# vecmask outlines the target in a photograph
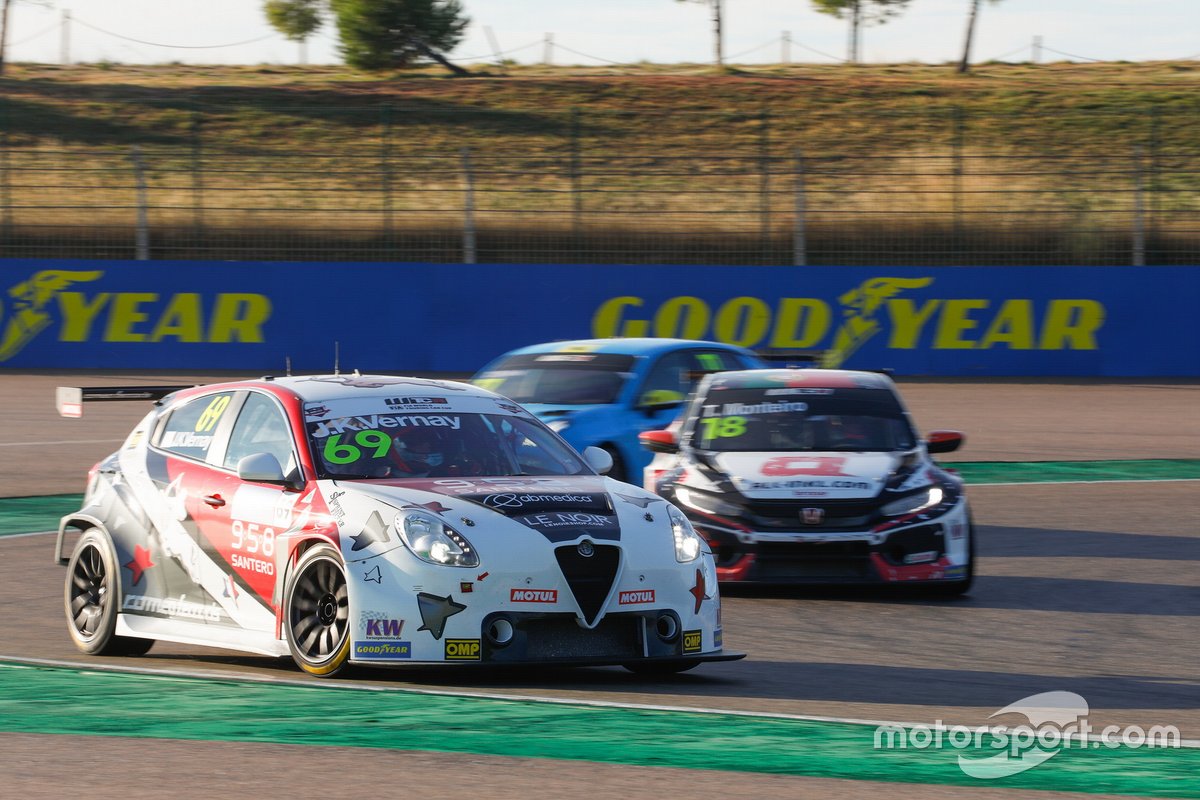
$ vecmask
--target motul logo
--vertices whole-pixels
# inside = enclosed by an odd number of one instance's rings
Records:
[[[638,590],[636,591],[623,591],[619,593],[619,605],[653,603],[655,600],[655,590]]]
[[[512,589],[510,593],[510,601],[515,602],[553,603],[557,602],[557,590],[527,589]]]

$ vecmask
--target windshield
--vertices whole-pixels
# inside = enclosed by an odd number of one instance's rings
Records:
[[[715,451],[762,452],[829,451],[854,452],[907,450],[915,447],[915,434],[902,408],[890,392],[879,390],[823,390],[803,395],[779,395],[780,389],[711,390],[704,399],[697,401],[686,432],[697,449]]]
[[[346,479],[548,475],[558,476],[592,473],[578,456],[542,424],[528,418],[505,415],[450,411],[443,413],[368,413],[307,422],[307,430],[321,477]]]
[[[626,355],[586,353],[541,353],[515,355],[501,360],[472,380],[475,385],[508,397],[518,402],[563,405],[614,404],[631,373],[634,357]]]

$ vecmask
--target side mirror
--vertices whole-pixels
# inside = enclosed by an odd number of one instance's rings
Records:
[[[283,470],[277,458],[269,453],[264,452],[248,455],[239,460],[237,467],[238,478],[245,481],[285,485],[289,483],[283,474]]]
[[[650,413],[654,411],[681,407],[686,400],[686,396],[681,392],[669,390],[652,390],[644,393],[640,396],[637,405],[638,409]]]
[[[602,475],[606,474],[613,468],[613,459],[611,454],[605,449],[594,446],[589,446],[584,449],[582,454],[586,462],[593,470]]]
[[[655,453],[675,454],[680,450],[675,432],[669,430],[642,431],[639,435],[639,441],[643,448]]]
[[[965,443],[965,436],[962,432],[945,430],[939,430],[929,432],[926,442],[927,450],[930,454],[945,453],[956,451]]]

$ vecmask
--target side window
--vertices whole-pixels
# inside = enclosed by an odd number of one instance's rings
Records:
[[[737,370],[746,368],[750,365],[745,363],[741,357],[734,353],[726,351],[701,351],[696,353],[696,357],[700,370],[708,372],[714,371]]]
[[[204,460],[212,443],[219,422],[230,404],[233,392],[225,392],[191,400],[173,411],[161,427],[156,446],[179,455],[200,460]]]
[[[236,469],[238,462],[246,456],[265,452],[275,455],[286,475],[294,464],[292,438],[285,416],[273,400],[262,394],[252,391],[247,398],[233,428],[224,459],[224,466],[230,469]]]
[[[638,397],[638,404],[643,405],[685,401],[691,386],[691,374],[696,368],[692,351],[679,351],[664,356],[653,366],[644,381]]]

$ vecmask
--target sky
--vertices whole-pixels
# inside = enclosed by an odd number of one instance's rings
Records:
[[[282,37],[267,24],[260,0],[13,0],[8,38],[8,61],[219,64],[339,64],[336,37],[330,26],[322,29],[303,47]],[[559,65],[603,65],[607,63],[711,63],[714,55],[709,3],[683,0],[461,0],[471,21],[464,38],[449,58],[464,64],[492,62],[499,56],[523,64],[543,63],[547,58]],[[985,0],[981,6],[972,60],[1032,61],[1035,37],[1041,37],[1041,61],[1176,60],[1200,57],[1200,1],[1182,0]],[[811,0],[723,0],[726,62],[745,64],[791,62],[834,64],[847,56],[848,23],[813,10]],[[960,58],[970,0],[913,0],[898,19],[864,29],[861,61],[884,63],[946,63]]]

